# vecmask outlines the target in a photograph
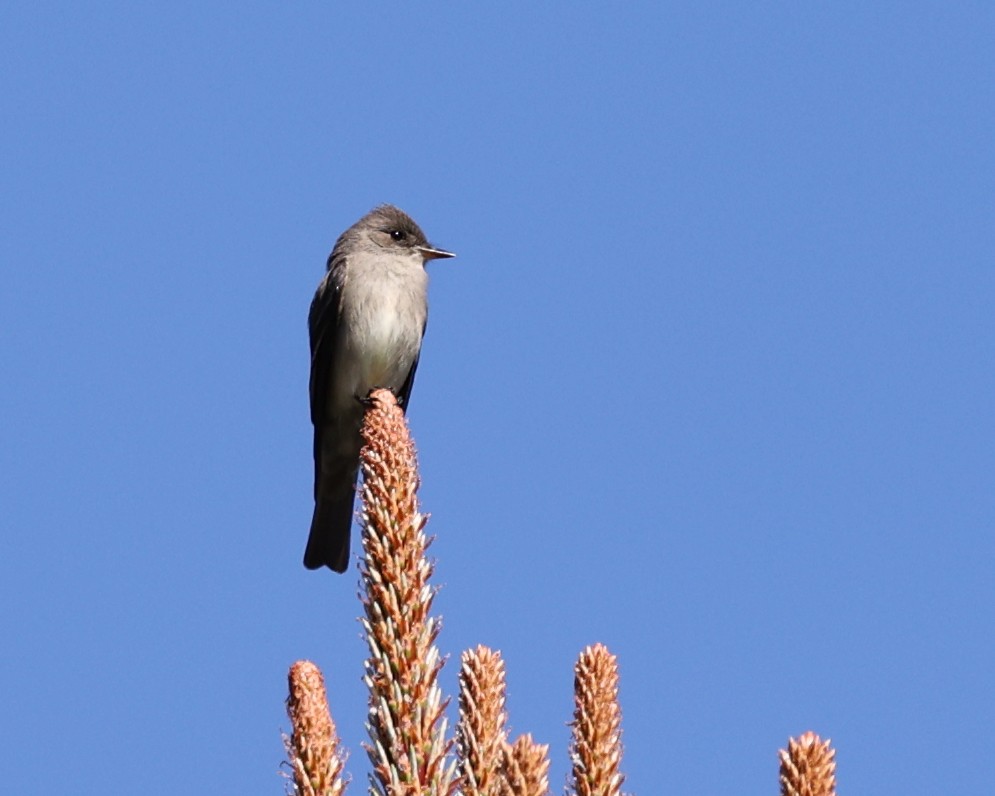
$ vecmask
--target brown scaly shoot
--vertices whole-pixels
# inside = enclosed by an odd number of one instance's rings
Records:
[[[505,669],[500,653],[479,645],[475,650],[463,652],[459,680],[459,721],[456,732],[456,743],[461,796],[498,796],[500,771],[507,737],[505,703]]]
[[[287,710],[293,733],[284,738],[291,774],[291,792],[297,796],[342,796],[346,787],[342,775],[345,760],[328,706],[323,676],[318,667],[310,661],[298,661],[291,667],[288,675],[289,691]]]
[[[371,792],[383,796],[449,796],[456,786],[454,763],[449,760],[451,741],[446,741],[446,705],[437,682],[443,662],[435,643],[440,627],[439,619],[430,615],[435,589],[428,583],[434,567],[425,556],[429,541],[424,532],[427,517],[419,512],[416,494],[419,484],[414,447],[402,412],[390,390],[377,390],[371,394],[362,429],[365,444],[361,454],[363,485],[362,535],[364,552],[361,570],[364,613],[362,622],[371,656],[366,661],[364,679],[370,691],[367,752],[374,768],[370,780]]]
[[[813,731],[803,733],[797,740],[793,738],[788,740],[788,750],[779,750],[780,764],[780,780],[782,796],[835,796],[835,750],[831,748],[831,740],[822,741]]]
[[[620,770],[622,753],[621,736],[621,712],[618,700],[618,674],[617,659],[601,643],[583,650],[575,667],[575,706],[571,747],[573,791],[577,796],[619,796],[624,778]]]
[[[534,743],[531,734],[521,735],[513,744],[504,744],[503,758],[498,796],[545,796],[549,795],[548,772],[549,766],[548,745]]]

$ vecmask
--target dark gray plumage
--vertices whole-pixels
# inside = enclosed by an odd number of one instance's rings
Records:
[[[397,207],[382,204],[340,235],[328,260],[327,271],[311,303],[308,321],[311,353],[310,388],[311,419],[314,426],[315,506],[303,563],[311,570],[326,566],[340,573],[348,568],[351,527],[361,444],[360,430],[366,398],[372,389],[387,388],[394,392],[402,409],[407,409],[427,319],[427,260],[455,255],[431,246],[417,224]]]

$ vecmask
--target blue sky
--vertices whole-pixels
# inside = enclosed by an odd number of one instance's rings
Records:
[[[9,3],[0,9],[0,260],[3,268],[0,415],[0,745],[4,792],[141,793],[278,793],[286,668],[306,656],[325,669],[334,714],[351,753],[352,793],[365,791],[363,657],[355,574],[309,573],[300,565],[312,506],[306,312],[330,248],[341,231],[378,202],[397,203],[458,260],[431,263],[431,317],[409,416],[419,449],[443,618],[444,690],[454,692],[459,652],[480,642],[502,650],[508,667],[510,724],[552,745],[554,792],[566,777],[573,660],[585,644],[604,641],[620,658],[629,793],[776,793],[777,748],[807,728],[834,739],[844,792],[981,793],[990,789],[990,728],[995,709],[995,490],[995,153],[995,11],[986,3],[270,4]]]

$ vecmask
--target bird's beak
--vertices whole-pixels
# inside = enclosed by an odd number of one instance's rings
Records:
[[[422,254],[424,261],[443,258],[451,258],[456,256],[454,253],[429,246],[420,246],[418,248]]]

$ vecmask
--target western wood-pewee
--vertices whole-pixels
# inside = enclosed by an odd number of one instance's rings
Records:
[[[303,563],[311,570],[326,566],[339,573],[347,570],[361,440],[360,431],[367,396],[375,388],[388,388],[396,395],[401,408],[406,410],[418,362],[427,316],[427,274],[424,266],[430,259],[454,257],[452,253],[431,246],[420,228],[408,215],[392,205],[381,205],[362,218],[339,237],[327,261],[327,271],[314,296],[308,318],[311,355],[310,384],[310,411],[314,428],[315,506]]]

